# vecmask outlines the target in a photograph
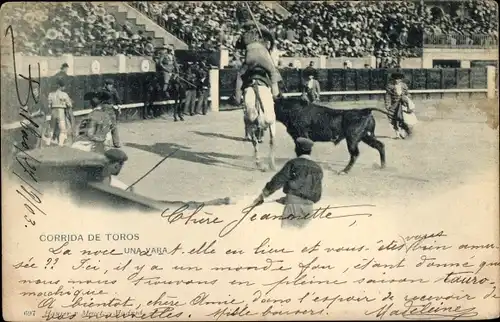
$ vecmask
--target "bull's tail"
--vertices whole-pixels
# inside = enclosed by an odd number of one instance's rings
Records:
[[[393,115],[389,112],[378,108],[364,108],[366,109],[362,109],[364,110],[368,113],[370,113],[374,111],[377,111],[386,115],[390,117]]]

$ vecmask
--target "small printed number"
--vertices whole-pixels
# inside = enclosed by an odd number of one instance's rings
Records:
[[[24,311],[24,316],[35,316],[35,310],[26,310],[28,311]]]

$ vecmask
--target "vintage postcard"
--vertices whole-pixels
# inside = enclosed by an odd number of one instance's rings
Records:
[[[7,321],[156,321],[361,320],[427,320],[488,319],[500,316],[500,262],[498,76],[498,5],[492,1],[408,1],[390,2],[240,1],[164,2],[8,2],[1,6],[2,285],[3,318]]]

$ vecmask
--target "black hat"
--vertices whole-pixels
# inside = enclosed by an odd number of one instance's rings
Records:
[[[125,152],[120,149],[110,149],[106,151],[105,152],[104,154],[110,161],[115,162],[124,162],[128,160],[128,157]]]
[[[296,146],[302,150],[303,151],[309,152],[311,151],[314,144],[315,143],[311,140],[307,138],[299,137],[296,141]]]
[[[106,79],[105,82],[106,85],[111,84],[109,85],[114,85],[114,80],[112,79]]]
[[[404,79],[404,75],[402,73],[398,72],[395,73],[394,72],[391,76],[391,79]]]
[[[69,65],[67,63],[63,63],[61,66],[61,70],[63,68],[69,68]]]

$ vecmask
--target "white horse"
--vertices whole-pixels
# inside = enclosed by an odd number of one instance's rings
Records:
[[[252,81],[246,87],[243,92],[244,104],[244,116],[254,149],[254,154],[256,165],[262,171],[266,171],[265,167],[261,163],[259,153],[258,144],[261,140],[265,130],[269,128],[270,136],[270,148],[269,155],[270,169],[275,171],[274,140],[276,132],[276,119],[273,96],[270,88],[268,84],[265,80],[266,77],[262,77],[261,73],[256,73],[248,78]]]

